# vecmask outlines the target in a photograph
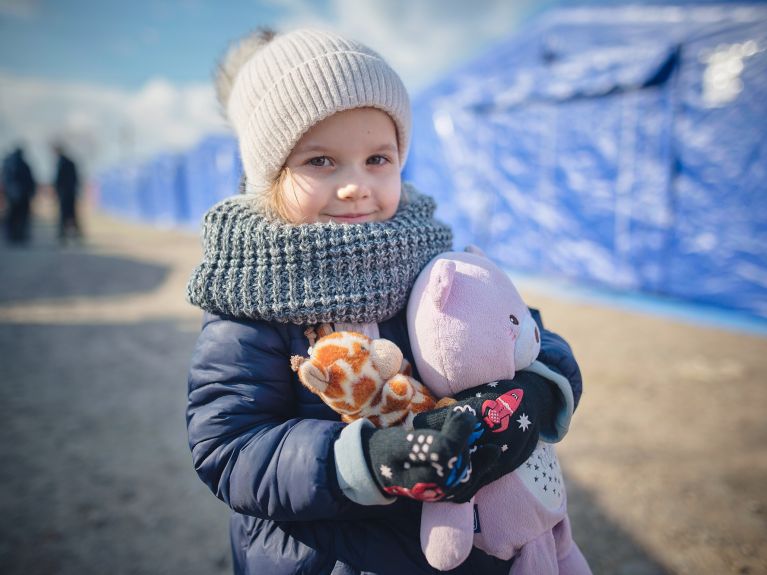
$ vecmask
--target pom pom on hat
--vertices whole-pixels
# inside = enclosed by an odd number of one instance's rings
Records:
[[[324,31],[302,29],[275,36],[268,31],[261,31],[247,37],[231,48],[223,60],[216,77],[217,95],[237,135],[249,192],[261,195],[271,186],[298,140],[315,124],[337,112],[362,107],[373,107],[386,112],[394,121],[397,131],[400,165],[404,166],[410,141],[411,113],[407,92],[400,78],[381,56],[361,43]]]
[[[266,28],[261,28],[232,44],[219,62],[216,70],[214,82],[217,99],[225,116],[230,95],[236,76],[245,63],[260,49],[273,39],[276,34],[273,30]]]

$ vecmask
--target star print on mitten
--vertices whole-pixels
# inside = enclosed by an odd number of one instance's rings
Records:
[[[369,469],[382,491],[388,495],[403,496],[424,501],[436,501],[447,497],[469,481],[471,474],[471,460],[469,456],[469,440],[477,420],[471,413],[453,412],[446,417],[440,429],[409,430],[397,427],[381,429],[364,428],[362,432],[363,445]]]

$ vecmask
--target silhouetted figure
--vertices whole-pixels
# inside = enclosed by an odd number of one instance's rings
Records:
[[[12,243],[23,243],[29,240],[30,208],[31,200],[35,192],[36,184],[30,168],[24,158],[23,151],[19,146],[4,159],[2,169],[2,179],[7,205],[6,222],[6,239]]]
[[[65,243],[70,231],[76,239],[82,236],[76,213],[76,206],[79,189],[79,180],[76,165],[70,158],[65,155],[61,145],[56,144],[53,148],[58,157],[58,161],[55,182],[55,189],[58,197],[60,210],[59,231],[59,239],[61,243]]]

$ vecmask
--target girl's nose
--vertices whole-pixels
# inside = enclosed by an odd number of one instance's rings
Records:
[[[371,194],[368,186],[356,183],[350,183],[339,188],[337,193],[340,200],[358,200],[366,198]]]

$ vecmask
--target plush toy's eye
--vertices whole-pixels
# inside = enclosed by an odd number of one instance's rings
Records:
[[[509,317],[510,320],[513,325],[519,325],[519,321],[515,315],[511,314]]]

